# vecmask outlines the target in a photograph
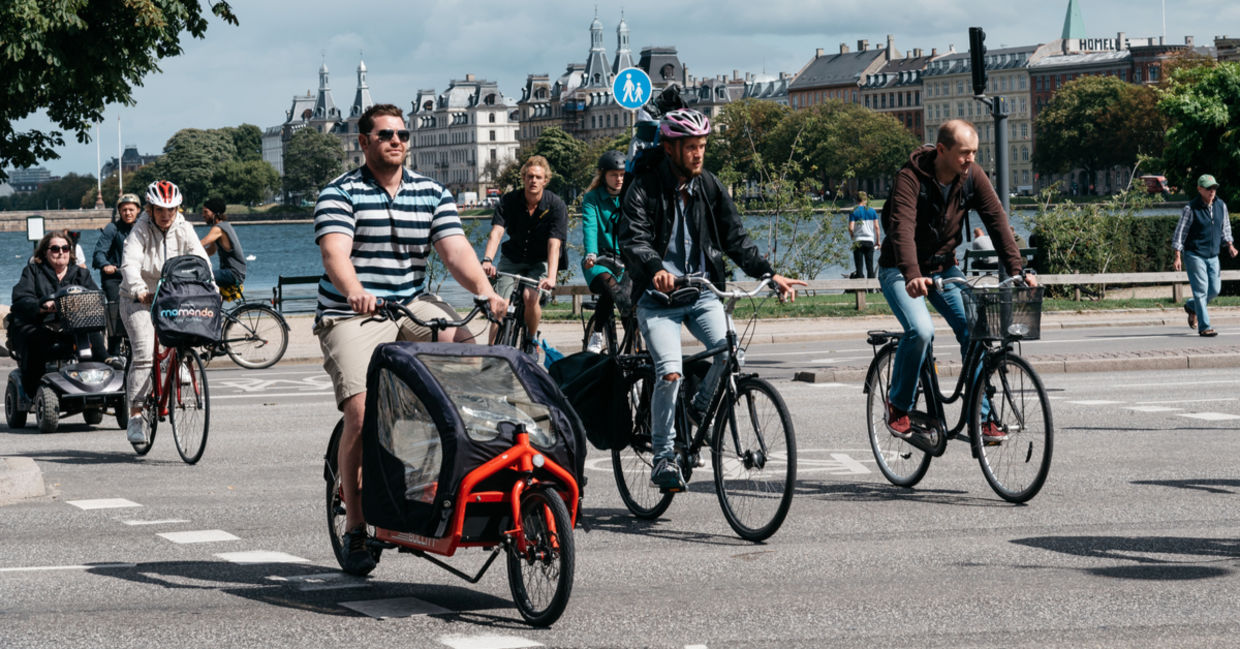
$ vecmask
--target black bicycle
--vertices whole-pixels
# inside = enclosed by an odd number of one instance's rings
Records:
[[[868,370],[865,386],[869,440],[880,471],[894,485],[911,488],[923,478],[933,457],[942,456],[950,439],[968,440],[988,483],[1001,498],[1014,503],[1028,502],[1041,489],[1049,472],[1053,447],[1053,426],[1049,399],[1038,374],[1019,354],[1020,341],[1039,338],[1042,288],[1023,286],[1021,278],[1012,277],[995,286],[979,287],[959,278],[936,279],[935,290],[942,291],[945,283],[961,284],[969,323],[970,339],[954,392],[948,397],[941,390],[932,346],[920,371],[916,403],[908,416],[916,431],[908,440],[895,437],[887,426],[887,403],[896,351],[902,332],[869,331],[867,340],[876,350]],[[956,424],[949,429],[944,406],[960,400],[964,404]],[[999,441],[982,436],[983,425],[993,426],[1000,432]],[[984,403],[989,404],[989,413],[983,418]]]
[[[614,308],[607,312],[600,312],[597,308],[597,300],[582,303],[583,310],[592,310],[593,313],[584,326],[582,349],[588,349],[593,335],[598,334],[603,337],[603,346],[600,352],[612,355],[641,353],[643,347],[634,307],[628,314],[620,314],[619,321],[623,334],[622,338],[618,333],[616,312],[619,308]],[[624,272],[625,266],[621,260],[611,255],[597,255],[595,264],[605,267],[612,272],[613,276],[618,276]]]
[[[721,291],[702,278],[689,278],[686,284],[711,291],[724,302],[728,325],[725,344],[686,357],[675,419],[677,461],[687,482],[694,468],[706,466],[700,451],[706,446],[710,447],[716,493],[726,521],[740,537],[753,541],[762,541],[778,531],[790,508],[796,476],[796,444],[792,418],[779,392],[770,383],[753,373],[743,373],[745,345],[752,337],[758,305],[752,298],[773,285],[768,275],[752,290]],[[666,512],[675,494],[662,491],[649,481],[652,467],[651,405],[655,374],[649,354],[618,355],[617,359],[626,377],[623,393],[630,403],[634,426],[629,446],[612,451],[613,469],[619,492],[627,508],[639,518],[653,519]],[[695,432],[686,407],[710,367],[709,360],[727,351],[726,367]],[[754,316],[750,319],[744,335],[738,335],[731,317],[737,301],[748,298],[754,305]]]
[[[500,320],[494,344],[505,345],[530,353],[535,353],[535,332],[530,332],[526,324],[524,315],[525,307],[525,287],[538,288],[540,280],[520,275],[498,272],[498,275],[509,277],[517,281],[508,300],[508,309]],[[540,289],[540,296],[550,296],[548,291]]]
[[[236,364],[247,369],[265,369],[277,363],[283,356],[287,348],[289,337],[289,325],[280,313],[271,306],[257,302],[248,302],[241,296],[236,307],[221,311],[224,319],[220,341],[204,350],[204,360],[226,355]]]

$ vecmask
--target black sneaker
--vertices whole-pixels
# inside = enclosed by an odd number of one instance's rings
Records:
[[[376,566],[376,560],[366,545],[368,536],[364,524],[345,533],[343,539],[345,556],[341,567],[346,573],[357,576],[364,576],[370,573]]]
[[[651,483],[665,493],[680,492],[686,490],[686,485],[681,474],[680,469],[674,458],[666,457],[661,457],[656,460],[651,476]]]

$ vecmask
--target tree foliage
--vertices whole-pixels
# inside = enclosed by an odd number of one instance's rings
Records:
[[[1223,179],[1240,178],[1240,63],[1225,62],[1215,65],[1180,68],[1173,73],[1158,105],[1171,124],[1166,134],[1166,145],[1163,155],[1166,175],[1181,187],[1192,188],[1199,174],[1209,173]]]
[[[236,151],[236,159],[240,161],[253,161],[262,159],[262,130],[254,124],[244,123],[236,127],[228,127],[221,129],[229,135],[233,141]]]
[[[532,150],[531,155],[541,155],[547,159],[552,168],[553,177],[547,187],[567,202],[571,202],[576,196],[579,190],[580,165],[586,148],[586,143],[558,127],[549,127],[543,131]]]
[[[738,102],[727,104],[716,118],[714,126],[714,134],[708,141],[708,149],[705,161],[706,168],[720,176],[731,186],[738,182],[756,180],[764,158],[762,152],[769,133],[790,114],[791,109],[771,101],[745,99]]]
[[[91,125],[102,120],[104,108],[111,103],[133,105],[132,90],[147,74],[159,71],[158,61],[182,53],[180,41],[183,32],[202,39],[209,23],[203,6],[228,23],[238,23],[226,1],[166,0],[130,0],[123,2],[79,0],[7,0],[0,4],[0,180],[6,179],[5,166],[29,167],[41,160],[58,158],[55,149],[65,143],[62,130],[16,132],[14,122],[43,110],[55,125],[74,135],[79,142],[89,142]]]
[[[217,167],[212,178],[212,189],[209,196],[218,196],[230,203],[250,205],[265,200],[272,191],[280,187],[281,178],[275,168],[265,160],[257,159],[248,160],[230,160]]]
[[[1037,141],[1033,161],[1034,167],[1041,173],[1063,173],[1078,168],[1085,170],[1091,179],[1096,172],[1116,166],[1132,167],[1141,155],[1156,156],[1162,152],[1164,121],[1157,108],[1157,92],[1153,87],[1131,84],[1113,76],[1085,76],[1066,83],[1039,113],[1035,123]]]
[[[344,171],[345,152],[340,139],[332,135],[322,133],[312,128],[303,128],[294,133],[287,143],[284,155],[284,188],[287,193],[312,197],[333,179]]]
[[[153,164],[153,172],[157,178],[172,181],[180,187],[187,205],[201,205],[215,190],[213,184],[218,168],[237,158],[237,150],[230,132],[223,129],[202,130],[189,128],[180,130],[167,141],[163,154]]]
[[[56,180],[42,184],[35,192],[23,194],[16,194],[6,197],[0,197],[0,209],[27,210],[60,209],[76,209],[80,207],[94,207],[97,190],[96,176],[70,173]],[[89,204],[85,199],[89,195]]]

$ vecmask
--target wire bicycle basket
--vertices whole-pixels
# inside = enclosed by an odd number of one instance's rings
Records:
[[[57,315],[65,331],[86,333],[105,330],[106,326],[106,305],[103,292],[73,285],[59,291],[54,298]]]
[[[1002,287],[974,287],[963,292],[970,333],[974,339],[995,341],[1010,337],[1026,340],[1036,340],[1040,338],[1040,325],[1044,287],[1006,286]]]

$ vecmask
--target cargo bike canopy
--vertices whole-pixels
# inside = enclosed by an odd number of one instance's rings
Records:
[[[367,378],[366,416],[363,426],[363,508],[367,522],[386,529],[438,537],[445,534],[462,478],[514,444],[513,426],[501,426],[502,421],[525,426],[531,444],[572,475],[581,486],[586,448],[582,425],[551,377],[530,358],[514,348],[465,344],[396,342],[377,346],[372,357]],[[550,473],[539,479],[554,480]]]

